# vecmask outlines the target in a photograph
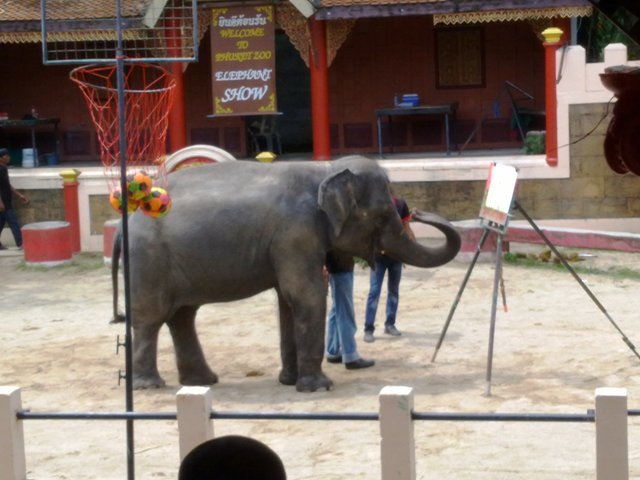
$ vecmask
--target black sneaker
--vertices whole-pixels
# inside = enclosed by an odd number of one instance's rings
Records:
[[[5,246],[1,244],[0,245],[0,250],[7,250],[9,249]]]
[[[360,357],[357,361],[349,362],[345,363],[345,365],[346,369],[351,370],[367,368],[372,366],[376,364],[374,360],[366,360]]]
[[[387,334],[393,336],[401,336],[401,332],[393,325],[388,325],[390,326],[385,326],[385,331],[384,329],[385,334]]]

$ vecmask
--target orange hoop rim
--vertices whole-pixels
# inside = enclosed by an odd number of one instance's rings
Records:
[[[106,65],[90,64],[74,68],[69,74],[71,80],[85,87],[114,93],[117,92],[117,87],[108,86],[90,82],[80,76],[91,75],[97,78],[108,79],[112,79],[112,76],[117,73],[117,65]],[[147,63],[136,63],[128,65],[128,68],[132,69],[136,67],[152,70],[160,71],[159,76],[152,81],[151,86],[163,80],[169,80],[166,86],[158,88],[131,88],[126,84],[123,90],[126,93],[158,93],[173,89],[177,84],[175,79],[171,73],[163,67],[158,65]],[[95,72],[107,71],[109,75],[96,75]]]

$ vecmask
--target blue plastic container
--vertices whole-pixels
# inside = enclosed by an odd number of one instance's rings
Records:
[[[44,155],[44,159],[47,165],[51,166],[56,165],[58,165],[59,161],[58,154],[56,153],[48,153]]]
[[[405,104],[409,104],[412,106],[418,106],[419,102],[419,98],[418,94],[403,94],[402,97],[402,103]]]

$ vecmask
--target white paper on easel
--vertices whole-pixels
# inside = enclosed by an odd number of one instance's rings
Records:
[[[483,202],[480,212],[480,217],[486,220],[502,225],[506,224],[510,211],[517,178],[517,171],[514,167],[502,164],[492,163],[486,185]]]

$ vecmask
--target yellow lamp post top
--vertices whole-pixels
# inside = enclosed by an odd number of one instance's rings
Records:
[[[542,35],[547,43],[555,43],[559,42],[564,32],[560,29],[556,27],[551,27],[546,29],[542,33]]]
[[[60,172],[59,171],[59,176],[61,176],[63,180],[63,182],[67,183],[71,183],[76,182],[78,178],[81,173],[81,171],[76,169],[67,169]]]
[[[265,151],[260,153],[255,157],[258,161],[265,163],[269,163],[273,161],[276,157],[276,156],[277,155],[272,152]]]

